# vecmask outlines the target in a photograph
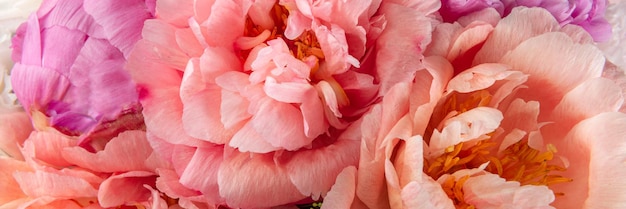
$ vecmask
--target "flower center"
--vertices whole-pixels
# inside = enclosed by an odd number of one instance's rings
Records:
[[[497,175],[509,181],[516,181],[523,185],[549,185],[560,183],[571,182],[572,179],[553,174],[553,172],[567,170],[553,162],[557,149],[553,144],[547,144],[545,152],[529,147],[527,139],[521,140],[501,151],[497,148],[498,143],[493,138],[494,133],[490,133],[486,139],[473,143],[460,143],[446,148],[442,155],[429,159],[425,159],[424,172],[435,179],[445,174],[451,174],[459,170],[476,168],[485,163],[490,162],[484,170]],[[450,114],[457,115],[475,108],[488,105],[491,100],[492,96],[488,91],[484,90],[465,95],[454,93],[441,107],[439,118],[449,118]],[[451,175],[442,186],[444,190],[459,208],[473,208],[473,206],[466,204],[463,200],[462,186],[467,178],[454,179]],[[431,135],[434,128],[441,121],[431,120],[429,127]],[[564,193],[554,193],[558,196]]]
[[[318,60],[316,64],[316,67],[311,70],[311,75],[315,74],[315,73],[319,67],[319,60],[323,60],[325,57],[315,34],[309,30],[304,31],[301,35],[293,40],[288,39],[284,35],[287,25],[287,18],[290,11],[284,6],[280,5],[277,1],[269,12],[269,15],[273,21],[274,25],[272,29],[263,28],[261,25],[255,24],[253,20],[249,17],[246,19],[246,23],[244,31],[244,37],[260,37],[264,39],[264,41],[279,38],[283,39],[289,48],[293,56],[301,60],[306,62],[310,56],[315,56]],[[245,60],[250,52],[250,50],[244,50],[241,55]]]
[[[273,22],[273,28],[268,28],[254,22],[250,16],[247,17],[243,36],[245,39],[239,40],[240,55],[243,60],[247,60],[251,52],[253,47],[261,43],[279,38],[283,40],[288,47],[291,54],[295,57],[311,67],[309,75],[308,81],[312,83],[318,83],[323,82],[333,90],[337,104],[341,107],[345,107],[350,105],[350,101],[341,84],[337,82],[333,76],[326,73],[320,73],[320,64],[324,61],[325,57],[315,33],[311,30],[304,30],[301,35],[294,39],[289,39],[284,35],[287,28],[287,19],[289,15],[289,10],[286,6],[280,5],[277,1],[269,12],[269,16]],[[320,97],[324,100],[323,96]]]

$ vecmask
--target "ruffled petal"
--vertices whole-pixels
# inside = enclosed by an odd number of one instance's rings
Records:
[[[98,192],[98,190],[85,180],[77,176],[65,175],[55,173],[51,173],[38,170],[34,172],[23,172],[19,171],[14,173],[14,178],[19,184],[23,192],[30,197],[42,197],[47,196],[65,198],[96,197]]]
[[[93,17],[94,21],[102,27],[106,36],[113,46],[119,49],[127,58],[135,43],[141,38],[141,33],[140,33],[144,20],[152,17],[146,4],[143,0],[124,1],[106,0],[85,0],[84,5],[85,11]]]
[[[357,171],[355,167],[351,166],[343,169],[337,177],[336,181],[326,196],[322,205],[322,209],[343,208],[350,208],[355,197],[356,185],[356,173]]]
[[[134,203],[147,201],[151,196],[151,191],[144,187],[144,185],[153,185],[155,181],[156,177],[152,172],[134,171],[118,175],[114,175],[104,180],[98,189],[98,201],[102,207],[113,207],[128,204],[134,204]]]
[[[146,133],[142,131],[127,131],[120,134],[108,142],[103,150],[96,153],[92,153],[80,147],[68,147],[64,149],[62,155],[64,159],[73,164],[93,171],[110,173],[132,171],[150,171],[145,162],[152,153],[152,149],[146,138]]]
[[[226,157],[219,169],[218,174],[219,193],[225,199],[228,206],[245,208],[256,207],[267,207],[286,204],[306,198],[307,196],[301,194],[291,182],[289,176],[278,168],[274,163],[271,154],[253,154],[253,158],[249,153],[232,153],[232,155]]]

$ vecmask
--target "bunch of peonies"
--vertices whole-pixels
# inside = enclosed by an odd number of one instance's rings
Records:
[[[625,182],[620,180],[626,173],[626,119],[624,97],[626,78],[622,69],[608,61],[595,44],[610,38],[611,26],[604,17],[607,1],[585,1],[322,0],[43,0],[38,10],[16,29],[6,28],[12,38],[12,71],[5,70],[12,83],[4,85],[0,113],[0,148],[7,156],[0,158],[0,208],[580,208],[626,208]],[[21,4],[2,3],[17,9]]]

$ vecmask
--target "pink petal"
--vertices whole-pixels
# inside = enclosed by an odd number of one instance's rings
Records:
[[[357,171],[355,167],[351,166],[343,169],[338,175],[335,183],[330,190],[324,200],[322,207],[323,209],[332,208],[350,208],[355,197],[356,185],[356,173]]]
[[[507,77],[512,74],[517,73],[514,71],[508,71],[509,67],[505,65],[496,63],[489,63],[475,66],[469,69],[463,71],[450,80],[447,90],[448,92],[455,91],[462,93],[466,93],[480,90],[485,89],[493,85],[496,81],[501,80]]]
[[[464,54],[476,46],[483,43],[491,33],[493,29],[493,26],[489,24],[480,22],[482,23],[476,23],[468,26],[459,32],[460,34],[453,39],[454,41],[452,44],[450,49],[448,49],[449,52],[446,58],[449,60],[453,60],[457,59],[460,55]]]
[[[225,128],[220,119],[221,90],[216,88],[204,90],[194,95],[185,101],[184,100],[182,111],[183,112],[182,117],[183,126],[186,133],[193,137],[205,140],[213,143],[220,144],[227,143],[234,134],[236,130],[226,129]]]
[[[220,114],[222,123],[226,129],[238,129],[241,123],[246,120],[252,117],[252,115],[248,113],[249,101],[244,98],[244,97],[237,93],[225,90],[222,90],[221,95]]]
[[[146,56],[156,56],[147,52],[152,52],[151,46],[144,44],[138,43],[134,52],[130,55],[138,58],[130,58],[127,67],[131,69],[131,73],[134,79],[144,91],[141,100],[143,107],[143,113],[147,129],[150,133],[173,144],[182,144],[199,146],[204,143],[200,140],[189,136],[185,133],[181,119],[183,106],[180,100],[179,92],[181,76],[178,72],[157,63],[149,62],[145,61]]]
[[[626,158],[624,150],[626,150],[625,138],[626,134],[626,114],[613,112],[599,114],[591,118],[584,120],[572,128],[562,142],[555,144],[561,154],[567,157],[571,164],[563,176],[574,179],[571,183],[556,184],[550,187],[556,192],[565,192],[564,196],[557,198],[555,204],[556,208],[581,207],[619,208],[626,205],[626,195],[620,191],[626,189],[626,183],[620,180],[626,174],[626,170],[622,165]]]
[[[146,185],[154,185],[156,177],[152,172],[133,171],[118,175],[114,175],[103,181],[98,190],[98,201],[102,207],[113,207],[125,204],[134,204],[134,203],[147,201],[151,196],[151,192],[143,186]]]
[[[560,27],[558,23],[549,12],[541,8],[533,8],[517,7],[506,17],[500,20],[489,38],[484,44],[482,48],[477,54],[472,65],[475,65],[483,63],[497,63],[508,51],[512,50],[522,42],[530,38],[547,32],[558,31]]]
[[[71,147],[65,148],[62,157],[72,164],[98,172],[105,172],[110,173],[130,171],[150,171],[145,162],[145,161],[152,153],[152,149],[146,138],[146,133],[142,131],[128,131],[121,133],[106,144],[106,146],[103,150],[96,153],[92,153],[80,147]]]
[[[202,32],[205,37],[211,37],[203,39],[208,42],[206,43],[210,46],[232,47],[232,45],[238,37],[242,34],[245,27],[245,22],[246,14],[251,4],[245,4],[241,2],[229,1],[215,1],[210,9],[210,14],[207,20],[200,23],[202,26]],[[209,31],[213,31],[219,29],[219,33],[204,34]]]
[[[179,180],[179,176],[174,171],[165,169],[157,169],[159,176],[156,181],[156,185],[157,189],[170,197],[182,199],[192,199],[199,200],[203,199],[202,193],[198,191],[192,190],[180,184]]]
[[[377,44],[378,50],[376,66],[380,78],[381,88],[379,94],[384,95],[393,84],[402,81],[411,81],[414,76],[415,71],[421,68],[422,64],[418,61],[424,57],[420,54],[430,41],[430,34],[432,30],[431,24],[425,17],[421,16],[412,9],[393,4],[388,4],[380,9],[386,14],[387,24],[385,29],[378,39]]]
[[[503,119],[503,115],[499,110],[486,107],[478,107],[475,108],[444,121],[443,128],[440,133],[437,129],[434,131],[430,141],[429,148],[430,151],[429,156],[435,156],[443,153],[444,149],[462,142],[485,139],[486,134],[493,132],[499,127],[501,122]]]
[[[63,97],[63,93],[66,92],[70,85],[70,81],[54,70],[36,66],[23,65],[19,63],[16,63],[12,71],[11,80],[15,93],[21,103],[29,113],[34,107],[31,105],[40,105],[47,104],[52,101],[57,101]]]
[[[530,185],[520,186],[519,182],[513,181],[507,181],[495,174],[487,174],[471,177],[463,184],[464,201],[479,208],[493,208],[502,207],[509,208],[513,207],[532,208],[553,208],[548,205],[555,200],[554,193],[545,186],[538,186]]]
[[[403,208],[428,209],[450,209],[455,208],[452,202],[444,192],[439,184],[428,177],[427,177],[420,181],[415,181],[411,182],[405,186],[402,190]]]
[[[33,132],[29,138],[24,142],[24,146],[22,152],[27,160],[43,161],[44,162],[54,166],[64,167],[74,165],[69,162],[60,155],[66,147],[71,147],[76,146],[76,140],[71,139],[67,138],[63,135],[55,133],[45,132]]]
[[[0,137],[0,150],[4,152],[13,158],[20,160],[23,160],[23,157],[18,146],[21,146],[28,137],[33,130],[33,128],[29,116],[23,111],[15,111],[17,112],[4,113],[0,113]]]
[[[188,18],[192,16],[194,12],[193,8],[194,1],[190,0],[182,0],[184,1],[176,0],[159,0],[156,5],[156,12],[159,18],[164,20],[168,23],[178,26],[187,26]]]
[[[519,97],[528,100],[542,101],[541,106],[541,112],[546,112],[555,106],[563,95],[572,89],[578,84],[588,79],[600,77],[604,66],[605,61],[601,51],[589,44],[581,45],[573,43],[571,39],[562,33],[547,33],[527,40],[523,42],[512,51],[503,57],[500,62],[511,66],[512,68],[531,75],[528,80],[527,85],[533,87],[540,87],[541,91],[530,89],[520,91]],[[537,47],[542,47],[540,53],[536,52]],[[569,58],[569,60],[563,60],[563,58]]]
[[[339,173],[345,168],[349,166],[356,166],[358,163],[358,153],[360,141],[356,138],[352,138],[356,130],[352,128],[349,129],[332,144],[324,147],[315,149],[301,150],[295,153],[284,153],[276,158],[279,167],[283,169],[289,177],[300,193],[315,199],[321,196],[325,196],[325,192],[329,191]]]
[[[271,154],[256,154],[251,158],[249,153],[240,153],[236,152],[225,158],[218,172],[218,181],[220,194],[226,201],[228,206],[245,208],[256,207],[267,207],[286,204],[303,199],[307,196],[300,193],[292,183],[286,173],[282,172],[274,163]]]
[[[218,176],[218,172],[223,158],[223,147],[214,147],[210,148],[198,148],[187,165],[180,177],[180,183],[188,188],[199,191],[207,198],[206,201],[211,204],[221,204],[223,201],[219,195]]]
[[[559,121],[558,125],[565,129],[568,129],[580,121],[604,112],[610,112],[617,111],[622,105],[624,100],[621,89],[610,80],[601,78],[589,80],[579,85],[571,91],[567,93],[556,107],[551,116],[555,121]]]
[[[255,130],[263,137],[262,140],[266,140],[275,147],[282,147],[288,150],[296,150],[311,143],[314,138],[305,137],[304,132],[303,118],[301,112],[295,107],[290,104],[282,103],[268,99],[261,103],[259,111],[252,117],[251,122]]]
[[[362,129],[362,134],[363,140],[361,141],[359,163],[357,193],[358,198],[366,205],[370,208],[383,208],[388,207],[389,199],[388,195],[382,192],[386,190],[386,185],[384,169],[384,161],[386,160],[386,156],[382,154],[381,139],[378,138],[378,129],[381,125],[380,120],[382,116],[382,105],[374,105],[370,112],[363,116],[362,127],[368,127]]]
[[[247,122],[233,137],[230,141],[228,145],[234,148],[236,148],[241,152],[266,153],[276,151],[282,148],[272,146],[269,142],[265,141],[261,135],[255,130],[251,123]]]
[[[51,173],[37,170],[34,173],[30,172],[14,172],[14,179],[18,182],[24,193],[31,197],[40,197],[47,196],[65,198],[96,197],[97,193],[97,189],[93,187],[90,183],[80,177]]]

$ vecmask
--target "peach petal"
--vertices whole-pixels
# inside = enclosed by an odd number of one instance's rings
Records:
[[[3,205],[21,198],[25,198],[26,196],[22,191],[17,181],[13,177],[13,173],[19,171],[25,172],[28,171],[32,171],[32,168],[22,161],[20,161],[10,158],[4,157],[0,157],[0,182],[3,182],[0,186],[0,205]]]
[[[621,93],[622,90],[610,80],[602,78],[595,78],[587,81],[579,85],[566,94],[556,107],[551,116],[554,120],[559,122],[559,126],[565,129],[568,129],[577,123],[582,120],[604,112],[609,112],[618,111],[622,105],[624,99]]]
[[[403,208],[428,209],[451,209],[455,208],[452,202],[444,192],[441,188],[441,186],[431,179],[427,177],[420,182],[415,181],[411,182],[404,187],[402,191]]]
[[[128,204],[132,204],[147,201],[150,196],[151,198],[151,192],[143,186],[146,185],[150,185],[154,183],[156,178],[155,174],[151,172],[137,171],[132,171],[125,173],[112,176],[103,181],[98,190],[98,201],[102,207],[113,207]],[[123,194],[119,192],[124,190]]]
[[[357,170],[354,166],[350,166],[343,169],[337,177],[337,179],[335,183],[330,190],[327,195],[324,199],[324,203],[322,205],[322,209],[343,208],[350,208],[353,202],[355,197],[356,183],[356,176]]]
[[[549,12],[541,8],[530,8],[518,7],[513,9],[510,15],[500,20],[489,38],[484,44],[481,50],[477,53],[472,65],[475,65],[483,63],[497,63],[508,51],[512,50],[523,41],[537,35],[552,31],[558,31],[560,27],[558,23]]]
[[[34,172],[25,172],[19,171],[14,173],[14,179],[18,182],[24,193],[30,197],[43,197],[48,196],[55,197],[68,198],[91,197],[96,197],[98,190],[85,180],[79,177],[46,172],[38,170]]]
[[[106,144],[104,150],[94,153],[89,152],[80,147],[68,147],[63,150],[62,154],[63,158],[72,164],[98,172],[105,172],[110,173],[132,171],[150,171],[145,162],[153,151],[148,142],[146,137],[146,133],[142,131],[127,131],[122,133],[121,133]]]
[[[578,84],[583,82],[588,79],[600,77],[604,66],[605,61],[601,51],[589,44],[582,45],[573,43],[569,37],[562,33],[553,32],[540,35],[529,39],[519,44],[514,50],[502,57],[501,63],[508,64],[512,68],[531,75],[526,83],[528,86],[541,87],[541,91],[529,89],[520,92],[519,97],[528,100],[532,100],[541,101],[541,112],[547,112],[556,105],[564,94],[574,88]],[[542,47],[541,53],[536,52],[537,47]],[[563,60],[564,56],[571,60]]]
[[[218,171],[219,194],[226,200],[228,206],[245,208],[254,207],[268,207],[277,205],[281,205],[297,201],[305,198],[306,196],[300,193],[290,180],[286,173],[282,172],[274,163],[271,154],[255,154],[251,158],[249,153],[241,153],[235,152],[224,160]]]
[[[582,121],[572,128],[562,141],[555,144],[561,154],[568,157],[570,165],[563,176],[574,179],[572,183],[557,184],[550,187],[556,192],[565,192],[564,196],[557,198],[554,205],[558,208],[578,207],[591,208],[618,208],[626,206],[626,195],[620,191],[626,190],[626,184],[621,180],[626,173],[623,164],[626,158],[624,150],[626,149],[625,139],[626,133],[626,114],[616,112],[609,112],[600,114]]]

